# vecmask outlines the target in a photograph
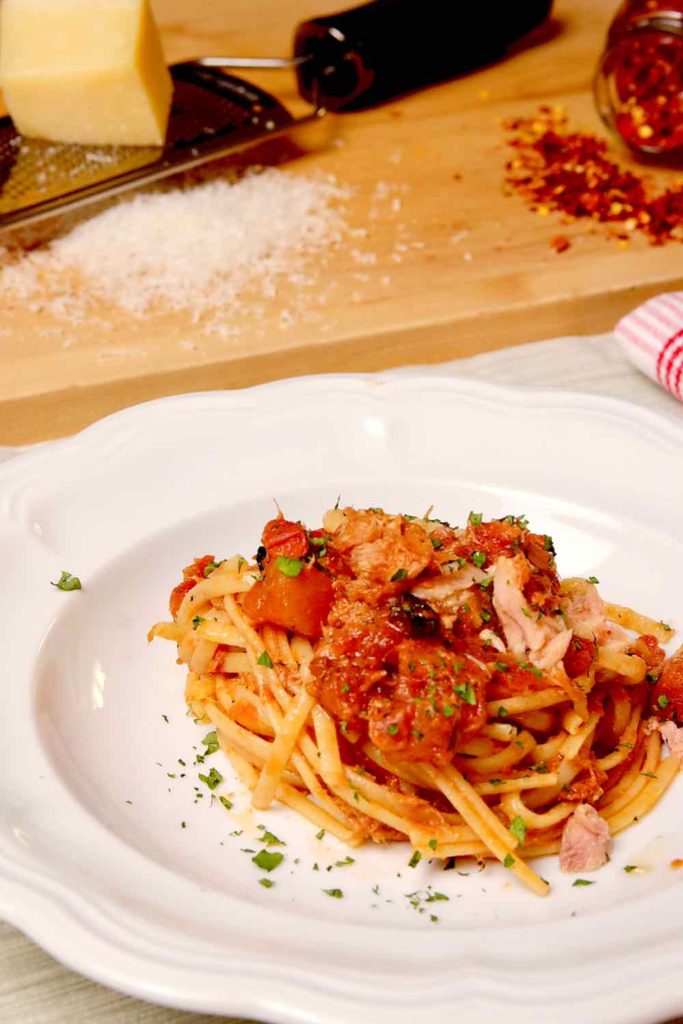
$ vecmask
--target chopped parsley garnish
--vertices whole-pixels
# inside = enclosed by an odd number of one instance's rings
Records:
[[[289,558],[285,556],[278,556],[276,560],[276,568],[285,576],[293,578],[298,577],[303,569],[305,564],[303,560]]]
[[[476,705],[476,696],[473,687],[469,682],[464,684],[455,684],[453,688],[455,694],[461,698],[466,703],[471,706]]]
[[[339,868],[350,865],[355,863],[355,859],[348,855],[342,860],[335,862],[334,867]]]
[[[441,539],[431,536],[430,540],[434,550],[438,550],[442,548],[443,545]]]
[[[270,656],[265,649],[261,654],[257,660],[257,664],[269,668],[273,668],[273,664],[272,660]]]
[[[192,618],[192,626],[195,631],[201,623],[205,621],[204,617],[197,615]]]
[[[320,890],[325,894],[333,898],[339,899],[343,897],[343,891],[338,888],[332,888],[330,889],[326,889]]]
[[[509,711],[502,705],[498,708],[497,715],[500,718],[504,718],[509,715]]]
[[[207,775],[199,774],[198,779],[205,783],[210,790],[214,790],[223,780],[222,774],[212,767]]]
[[[635,865],[626,865],[623,870],[627,873],[630,873],[638,870],[638,867]]]
[[[519,844],[523,844],[526,836],[526,826],[522,818],[518,815],[512,819],[509,827],[509,831],[513,837],[517,840]]]
[[[287,845],[281,840],[278,837],[261,825],[259,828],[263,833],[258,841],[265,843],[268,846]]]
[[[202,744],[206,747],[205,756],[215,753],[219,748],[216,731],[214,730],[205,736],[202,740]]]
[[[438,845],[438,841],[435,839],[430,839],[428,842],[428,846],[434,851],[436,850]]]
[[[487,560],[487,556],[485,552],[477,550],[473,552],[471,556],[471,560],[474,565],[479,568],[483,567]]]
[[[350,687],[348,683],[344,683],[341,689],[341,693],[345,695],[349,693],[350,691]]]
[[[217,563],[214,561],[210,561],[204,568],[203,573],[204,577],[208,577],[218,566],[221,563]]]
[[[660,709],[665,709],[669,705],[670,701],[665,694],[660,694],[657,699],[657,704]]]
[[[326,831],[323,827],[322,829],[320,829],[318,833],[316,833],[315,837],[317,840],[321,840],[324,838]]]
[[[429,903],[437,901],[449,901],[449,897],[445,894],[437,891],[429,891],[425,902]]]
[[[266,877],[258,879],[258,883],[265,888],[269,888],[274,887],[275,883],[272,879]]]
[[[587,578],[587,582],[596,585],[600,582],[598,578],[594,576],[591,576]]]
[[[523,670],[531,672],[536,678],[542,678],[543,674],[541,670],[534,665],[527,661],[520,662],[520,666]]]
[[[488,577],[479,583],[479,585],[482,589],[488,588],[493,582],[493,577]]]
[[[277,868],[284,858],[283,854],[279,852],[271,852],[264,849],[252,857],[252,861],[258,867],[265,871],[270,872]]]
[[[407,865],[412,868],[415,868],[422,858],[422,856],[419,850],[415,850],[412,855]]]
[[[663,621],[660,621],[659,624],[666,632],[672,632],[672,626],[667,623]]]
[[[65,592],[83,589],[80,578],[66,571],[62,571],[58,581],[51,581],[51,585]]]
[[[390,582],[397,582],[407,578],[408,574],[406,569],[400,568],[392,575]]]
[[[483,514],[470,511],[468,518],[468,523],[471,525],[476,526],[481,524],[483,519]]]
[[[492,617],[491,612],[486,610],[482,610],[480,613],[482,621],[487,624],[491,619]]]
[[[552,537],[548,535],[544,535],[543,540],[544,546],[544,550],[552,554],[556,554]]]
[[[517,526],[523,530],[528,530],[528,520],[525,515],[516,516],[512,515],[507,515],[501,520],[508,525],[513,526]]]
[[[589,886],[595,884],[595,880],[589,880],[582,878],[576,878],[572,884],[573,887]]]
[[[536,773],[541,774],[545,774],[549,773],[549,769],[548,765],[544,762],[540,762],[531,766],[531,770]]]
[[[448,718],[453,716],[454,712],[454,708],[449,704],[444,704],[442,708],[442,713],[444,717]]]
[[[503,861],[503,865],[506,869],[512,867],[515,863],[515,859],[509,852],[505,857]]]
[[[162,719],[166,722],[164,723],[169,724],[169,719],[167,715],[166,714],[162,714]]]
[[[229,799],[224,796],[219,796],[220,803],[228,810],[231,810],[233,807],[233,803]]]
[[[651,771],[643,771],[645,772],[640,772],[641,776],[647,777],[652,779],[656,779],[658,778],[656,774],[655,774]]]
[[[397,734],[399,730],[398,724],[394,723],[390,723],[387,727],[387,731],[388,735],[393,736]]]
[[[495,667],[498,671],[505,672],[509,670],[509,665],[503,662],[495,662]]]

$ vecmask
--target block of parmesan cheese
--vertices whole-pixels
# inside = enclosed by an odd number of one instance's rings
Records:
[[[162,145],[165,137],[172,94],[172,82],[164,57],[158,30],[147,0],[2,0],[0,7],[0,85],[10,114],[20,134],[61,142],[89,145]]]

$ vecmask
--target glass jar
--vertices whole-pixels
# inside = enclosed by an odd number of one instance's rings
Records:
[[[617,132],[631,148],[650,154],[683,156],[683,0],[626,0],[619,8],[610,28],[605,49],[595,78],[595,94],[598,111],[609,128]]]

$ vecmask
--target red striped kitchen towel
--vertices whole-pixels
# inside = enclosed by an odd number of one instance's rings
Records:
[[[620,341],[627,356],[636,367],[683,402],[683,292],[673,292],[660,295],[646,302],[624,317],[615,327],[615,334]]]

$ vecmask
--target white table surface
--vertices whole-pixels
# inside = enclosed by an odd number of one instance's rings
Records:
[[[124,996],[85,979],[64,968],[11,926],[0,923],[0,1024],[175,1024],[210,1024],[219,1018],[170,1010]],[[556,387],[595,392],[628,400],[683,420],[683,405],[645,378],[628,363],[612,334],[593,337],[565,338],[508,349],[429,368],[430,372],[458,375],[531,387]],[[0,461],[15,456],[17,449],[0,449]],[[225,1024],[243,1024],[233,1018],[223,1018]],[[402,375],[410,369],[391,371]],[[682,1018],[670,1024],[683,1024]],[[681,981],[681,999],[683,1004],[683,985]],[[584,1024],[601,1024],[595,1020]]]

